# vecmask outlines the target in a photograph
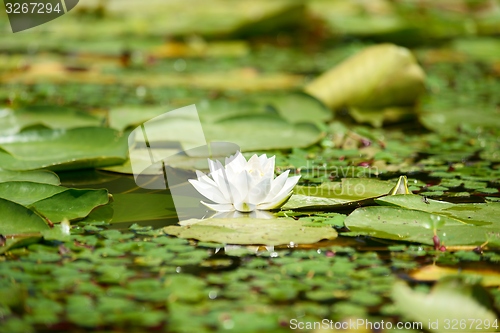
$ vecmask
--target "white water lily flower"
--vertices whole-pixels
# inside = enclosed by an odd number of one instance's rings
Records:
[[[295,176],[288,178],[289,169],[274,179],[275,156],[269,158],[264,154],[260,156],[254,155],[247,161],[239,151],[233,156],[225,159],[225,167],[218,161],[208,160],[210,172],[209,176],[200,171],[196,171],[198,179],[190,179],[189,181],[199,193],[216,204],[212,204],[201,201],[204,205],[213,210],[221,212],[235,211],[250,212],[257,210],[269,210],[278,208],[285,204],[292,194],[292,190],[301,176]]]

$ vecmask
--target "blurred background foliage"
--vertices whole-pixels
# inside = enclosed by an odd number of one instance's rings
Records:
[[[500,3],[496,0],[373,0],[369,1],[313,0],[238,1],[234,0],[190,1],[171,1],[89,0],[82,2],[67,15],[36,28],[12,35],[5,13],[0,15],[0,100],[5,106],[17,107],[29,104],[71,105],[96,113],[118,105],[165,105],[172,108],[206,100],[223,99],[250,100],[254,96],[299,90],[316,77],[367,46],[383,42],[388,42],[411,48],[427,75],[427,95],[418,106],[420,121],[427,128],[453,135],[458,126],[483,127],[498,119],[498,89],[500,42],[496,37],[500,32]],[[383,110],[383,120],[374,118],[374,113],[361,114],[351,109],[350,114],[357,121],[379,126],[384,122],[402,119],[400,110]],[[481,117],[469,117],[470,112],[479,112]]]

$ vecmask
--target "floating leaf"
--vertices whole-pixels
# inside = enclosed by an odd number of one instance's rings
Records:
[[[392,181],[382,181],[377,179],[361,178],[345,178],[340,182],[335,182],[323,183],[319,186],[297,186],[294,190],[295,193],[290,199],[282,208],[284,210],[331,210],[354,209],[365,205],[374,204],[374,199],[383,196],[409,192],[406,176],[401,176],[395,186]]]
[[[72,189],[54,185],[20,181],[18,182],[10,182],[0,183],[0,197],[28,207],[33,209],[53,222],[59,222],[66,218],[70,220],[86,217],[95,207],[108,203],[109,199],[107,190],[103,189],[99,190],[85,189]]]
[[[47,198],[64,191],[68,189],[63,187],[47,184],[36,183],[24,181],[17,181],[15,182],[8,182],[0,183],[0,197],[20,204],[26,206]]]
[[[354,201],[339,199],[327,198],[294,194],[282,208],[284,210],[322,210],[331,208],[332,209],[348,208],[349,207],[347,204]],[[357,200],[354,202],[359,202]]]
[[[130,126],[137,126],[144,122],[149,120],[166,112],[170,110],[168,108],[163,106],[159,107],[148,107],[140,106],[142,107],[132,106],[121,106],[123,107],[114,108],[108,111],[108,122],[110,127],[122,131]]]
[[[500,227],[497,217],[500,215],[500,203],[484,203],[462,204],[455,204],[429,199],[427,199],[427,203],[425,203],[422,197],[417,195],[397,195],[395,196],[389,196],[381,198],[375,200],[378,204],[396,206],[409,209],[423,211],[452,218],[467,224],[482,225],[493,227]]]
[[[164,232],[168,234],[183,238],[194,239],[205,242],[212,242],[228,244],[248,245],[257,244],[269,245],[300,244],[308,244],[315,243],[323,239],[333,239],[337,237],[336,231],[332,228],[328,226],[320,227],[306,227],[304,222],[286,219],[256,219],[244,218],[219,219],[215,218],[203,220],[188,220],[183,222],[190,225],[180,226],[169,226],[164,228]]]
[[[5,235],[28,233],[35,233],[50,229],[49,227],[43,219],[33,211],[17,203],[4,199],[0,198],[0,234]]]
[[[422,108],[422,112],[419,112],[419,120],[425,127],[449,137],[455,137],[459,134],[458,130],[466,126],[475,129],[495,127],[500,118],[495,107],[489,105],[482,107],[467,107],[456,105],[451,106],[445,105],[434,105],[433,102],[424,102]],[[475,113],[476,117],[470,117],[471,113]]]
[[[331,120],[333,117],[333,113],[318,100],[304,93],[290,93],[288,94],[278,95],[265,100],[270,105],[275,108],[282,117],[291,123],[310,122],[325,122]]]
[[[427,212],[393,207],[365,207],[356,210],[347,217],[344,222],[347,227],[355,234],[367,234],[373,237],[403,241],[417,242],[432,245],[433,230],[436,225],[432,217],[436,215]],[[438,227],[437,234],[445,245],[478,245],[482,244],[490,238],[494,239],[498,239],[498,226],[475,226],[472,221],[468,223],[455,218],[442,215],[439,222],[442,227]]]
[[[383,181],[378,179],[368,178],[344,178],[339,182],[327,182],[317,186],[298,186],[294,189],[294,193],[302,195],[349,200],[364,199],[384,195],[396,187],[394,181]]]
[[[491,326],[496,322],[498,325],[498,320],[487,299],[488,295],[486,291],[477,285],[470,285],[457,281],[449,280],[445,280],[440,282],[433,288],[429,294],[414,291],[403,282],[399,282],[394,285],[392,293],[392,297],[399,311],[412,320],[423,323],[425,329],[434,332],[469,332],[478,330],[486,332],[496,331],[496,328]]]
[[[398,105],[411,105],[425,89],[424,82],[425,74],[408,49],[391,44],[383,44],[369,47],[341,63],[341,64],[320,76],[306,86],[305,91],[320,100],[333,110],[343,106],[374,108]]]
[[[18,134],[0,137],[0,164],[4,169],[13,170],[29,170],[41,168],[49,168],[54,170],[71,169],[119,164],[125,162],[128,150],[127,137],[112,129],[97,127],[86,127],[66,130],[55,130],[45,129],[26,131]]]
[[[102,120],[92,115],[65,107],[55,106],[35,105],[13,111],[9,110],[11,113],[9,128],[10,127],[9,131],[6,133],[0,129],[0,134],[14,134],[12,127],[16,128],[18,132],[27,127],[38,125],[53,129],[62,128],[66,129],[70,128],[94,126],[98,126],[102,124]]]
[[[290,124],[281,117],[274,115],[263,115],[248,115],[228,117],[212,123],[202,123],[203,132],[207,143],[214,142],[230,142],[240,146],[242,151],[278,149],[285,149],[295,147],[307,147],[317,142],[321,138],[322,133],[315,125],[303,123],[299,124]],[[190,119],[179,119],[178,121],[169,123],[162,126],[157,129],[158,133],[150,133],[148,128],[148,137],[152,140],[159,137],[163,141],[177,141],[181,138],[186,137],[186,133],[191,133],[187,129],[199,127],[199,121]]]
[[[16,171],[0,170],[0,182],[17,181],[24,181],[42,183],[54,185],[59,185],[60,183],[59,177],[54,173],[50,171],[45,170],[23,171]]]
[[[43,215],[53,222],[59,222],[65,219],[72,220],[85,217],[96,207],[107,204],[109,201],[108,191],[104,189],[97,190],[77,189],[67,189],[53,196],[36,202],[31,205],[35,210]]]

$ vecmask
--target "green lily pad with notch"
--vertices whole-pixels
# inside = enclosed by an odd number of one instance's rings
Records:
[[[409,193],[407,180],[405,176],[401,176],[396,184],[391,181],[382,181],[377,179],[363,178],[345,178],[340,182],[336,182],[324,183],[319,186],[297,186],[294,190],[294,194],[282,208],[284,210],[319,210],[323,211],[352,209],[363,206],[369,205],[373,205],[376,198],[393,195],[397,193],[404,194]]]
[[[51,197],[68,189],[60,186],[25,181],[11,181],[0,183],[0,197],[8,200],[13,201],[25,206],[30,205],[36,202]]]
[[[84,127],[82,128],[53,130],[49,129],[40,129],[27,131],[12,135],[0,137],[0,164],[4,169],[16,171],[32,170],[42,168],[46,168],[54,170],[62,170],[104,166],[124,163],[127,159],[128,149],[128,140],[127,136],[113,129],[98,127]]]
[[[72,220],[85,217],[96,207],[109,203],[109,196],[107,190],[103,189],[98,190],[88,189],[73,189],[47,184],[20,181],[18,182],[10,182],[0,183],[0,197],[28,207],[47,218],[53,222],[59,222],[65,219]]]
[[[60,183],[59,177],[54,173],[50,171],[46,170],[21,171],[0,170],[0,183],[6,182],[17,181],[24,181],[40,183],[55,185],[59,185]]]
[[[195,239],[205,242],[214,242],[226,244],[249,245],[257,244],[270,245],[286,245],[292,242],[296,244],[312,244],[324,239],[335,239],[337,236],[337,232],[329,226],[319,227],[306,227],[307,222],[303,222],[290,219],[269,219],[235,218],[227,219],[211,218],[213,219],[199,220],[192,219],[183,222],[186,224],[182,226],[168,226],[163,229],[166,234],[188,239]]]
[[[21,205],[15,202],[0,198],[0,234],[5,235],[28,233],[38,233],[49,229],[49,227],[45,221],[32,210]]]

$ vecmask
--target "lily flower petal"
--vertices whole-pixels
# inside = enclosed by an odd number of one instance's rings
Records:
[[[218,161],[208,161],[210,174],[206,175],[202,172],[196,170],[197,180],[191,178],[189,181],[199,193],[214,203],[201,202],[210,209],[221,212],[235,211],[244,212],[252,212],[260,210],[267,210],[279,208],[289,199],[293,192],[292,190],[301,176],[288,177],[290,171],[286,171],[274,179],[275,155],[269,158],[264,154],[260,156],[254,155],[247,161],[239,151],[236,154],[225,159],[225,167]]]
[[[230,203],[230,201],[226,199],[217,187],[207,184],[197,180],[190,179],[188,180],[197,191],[208,199],[217,203]]]
[[[284,205],[290,198],[293,194],[293,191],[290,191],[287,195],[283,196],[272,201],[273,202],[259,204],[256,209],[263,210],[268,210],[277,209]]]
[[[293,193],[292,189],[296,184],[300,178],[300,176],[295,176],[293,177],[287,178],[285,184],[282,188],[277,195],[276,194],[270,202],[264,202],[258,207],[262,207],[258,209],[266,210],[275,209],[280,207],[286,203]]]
[[[277,196],[283,188],[287,180],[289,172],[289,170],[287,170],[277,177],[272,181],[271,188],[267,196],[263,201],[264,202],[269,202],[273,200],[273,198]]]

